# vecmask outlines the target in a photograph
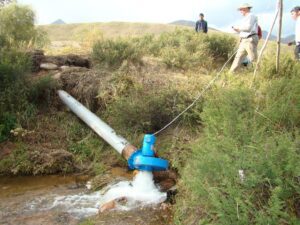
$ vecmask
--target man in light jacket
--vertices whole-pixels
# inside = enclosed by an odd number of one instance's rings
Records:
[[[238,9],[241,13],[244,18],[240,26],[232,27],[235,32],[239,33],[240,38],[240,42],[238,50],[234,60],[230,69],[231,72],[235,72],[241,64],[245,56],[248,55],[248,58],[251,64],[252,63],[257,59],[257,47],[259,39],[258,36],[258,20],[257,16],[253,15],[251,11],[252,6],[246,3],[241,5]]]
[[[300,61],[300,6],[296,6],[291,10],[291,14],[292,18],[296,21],[295,36],[295,42],[290,42],[288,45],[296,44],[295,51],[295,56],[296,60]]]

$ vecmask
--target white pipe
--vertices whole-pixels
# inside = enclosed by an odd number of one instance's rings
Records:
[[[70,95],[66,92],[62,90],[58,91],[59,96],[64,103],[82,120],[101,137],[107,142],[116,150],[121,154],[126,145],[130,144],[127,140],[120,136],[116,134],[116,132],[108,125],[104,122],[98,117]]]

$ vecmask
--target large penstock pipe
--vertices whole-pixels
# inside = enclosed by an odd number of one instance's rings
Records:
[[[131,146],[127,140],[121,136],[117,135],[115,131],[98,117],[70,95],[66,92],[62,90],[59,90],[58,93],[61,100],[67,105],[70,110],[74,113],[82,120],[94,131],[107,142],[117,151],[121,154],[122,154],[123,150],[127,147]]]
[[[65,91],[59,90],[58,92],[59,96],[64,103],[82,120],[94,131],[107,142],[127,160],[129,165],[129,169],[135,169],[147,171],[157,171],[166,170],[168,167],[168,161],[154,156],[154,145],[156,138],[152,135],[145,135],[142,149],[137,151],[137,148],[132,145],[124,138],[116,134],[116,133],[112,128],[84,106]]]

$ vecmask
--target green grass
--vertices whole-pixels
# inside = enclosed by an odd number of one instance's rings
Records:
[[[30,160],[28,152],[28,148],[25,144],[21,143],[17,143],[16,146],[11,154],[7,157],[1,160],[0,161],[0,175],[12,174],[16,175],[21,174],[31,174],[33,166]]]
[[[282,67],[288,66],[290,72],[282,76],[268,71],[270,65],[265,64],[266,68],[262,68],[259,78],[259,89],[249,89],[249,82],[234,82],[229,81],[225,87],[221,86],[211,90],[204,102],[203,112],[201,116],[204,126],[202,138],[190,145],[192,149],[191,157],[187,159],[185,168],[181,172],[182,180],[180,184],[181,193],[176,205],[175,216],[175,224],[298,224],[299,220],[297,213],[300,196],[299,181],[300,167],[298,162],[300,158],[299,151],[299,145],[300,85],[298,64],[288,58],[283,58],[281,63]],[[244,179],[238,174],[241,169],[245,175]],[[252,74],[244,74],[245,77]]]

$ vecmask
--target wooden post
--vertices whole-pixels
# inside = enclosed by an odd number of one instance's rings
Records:
[[[281,39],[282,27],[282,23],[283,7],[283,0],[278,0],[279,17],[279,26],[277,40],[277,49],[276,66],[276,72],[279,73],[280,54],[281,46]]]

